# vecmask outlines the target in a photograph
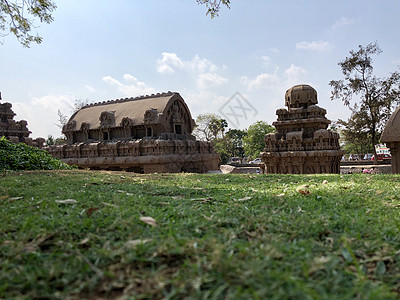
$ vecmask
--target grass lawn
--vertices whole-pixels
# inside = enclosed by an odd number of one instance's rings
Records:
[[[121,299],[184,299],[389,299],[400,298],[400,176],[362,174],[340,175],[235,175],[162,174],[142,175],[130,173],[73,170],[61,171],[4,172],[0,176],[0,298]]]

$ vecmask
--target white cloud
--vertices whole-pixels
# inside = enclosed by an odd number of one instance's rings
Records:
[[[264,63],[270,63],[271,62],[271,58],[267,56],[261,56],[261,60],[262,59]]]
[[[219,67],[206,58],[202,58],[198,55],[195,55],[192,59],[187,61],[182,59],[175,53],[163,52],[161,58],[157,60],[158,67],[157,68],[157,72],[164,74],[171,74],[179,72],[185,72],[190,75],[196,77],[196,83],[198,88],[204,89],[217,86],[227,82],[228,80],[219,74],[218,75],[217,71],[223,70],[227,67],[223,66]]]
[[[278,48],[271,48],[271,51],[276,54],[280,54],[278,53],[280,52]]]
[[[249,90],[268,87],[268,86],[276,84],[279,80],[279,79],[278,75],[274,73],[272,74],[266,73],[262,73],[257,76],[253,79],[248,78],[247,76],[242,76],[241,80],[242,83],[246,84]]]
[[[201,59],[199,55],[195,55],[193,59],[189,61],[184,61],[179,58],[176,53],[162,52],[162,58],[157,60],[158,66],[157,71],[160,73],[173,73],[177,70],[193,71],[202,73],[207,72],[214,72],[219,69],[218,67],[206,58],[202,58]]]
[[[288,82],[299,82],[302,80],[303,76],[307,74],[307,72],[304,68],[297,66],[296,67],[293,63],[289,68],[284,71],[284,74]]]
[[[94,93],[95,91],[95,89],[90,85],[85,85],[85,87],[89,92]]]
[[[229,81],[225,78],[215,73],[205,73],[203,74],[199,74],[197,78],[197,85],[200,89],[204,89],[209,87],[213,87],[221,85]]]
[[[109,75],[102,78],[103,81],[112,86],[115,86],[119,92],[120,92],[125,96],[132,97],[140,95],[143,95],[155,93],[155,89],[147,86],[145,83],[140,81],[135,77],[130,74],[123,74],[123,80],[127,83],[125,84],[123,83],[114,78]]]
[[[296,44],[296,49],[305,50],[321,51],[326,50],[328,49],[330,45],[328,42],[324,41],[320,41],[316,42],[317,41],[308,42],[304,41]]]
[[[285,87],[295,84],[297,84],[302,81],[307,72],[304,68],[292,64],[289,68],[284,71],[282,75],[279,75],[279,69],[280,68],[276,67],[274,73],[262,73],[253,78],[250,78],[246,76],[241,77],[241,83],[247,85],[248,90],[259,89],[268,89],[280,87],[284,88]]]
[[[178,54],[174,53],[163,52],[162,54],[162,58],[157,60],[159,66],[158,67],[157,71],[160,73],[173,73],[175,72],[174,68],[183,68],[184,64],[181,60],[177,55]]]
[[[72,112],[74,102],[76,98],[70,95],[49,95],[41,97],[34,97],[27,103],[13,103],[13,110],[17,115],[14,119],[18,121],[23,119],[28,121],[28,129],[33,133],[29,136],[33,138],[40,137],[47,138],[48,134],[57,137],[61,137],[61,129],[55,125],[59,123],[58,110],[69,117]]]
[[[355,19],[353,19],[345,17],[341,17],[340,19],[336,21],[334,25],[333,24],[332,29],[337,29],[337,28],[351,25],[357,22]]]

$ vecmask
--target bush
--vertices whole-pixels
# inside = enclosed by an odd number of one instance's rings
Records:
[[[51,156],[49,153],[43,150],[27,145],[23,143],[15,144],[4,137],[0,137],[0,170],[39,170],[72,169],[72,167]]]

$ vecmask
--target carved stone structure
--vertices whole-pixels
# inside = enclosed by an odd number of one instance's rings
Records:
[[[31,131],[28,130],[27,125],[28,124],[26,120],[15,121],[14,118],[15,114],[12,109],[12,104],[7,102],[5,103],[0,103],[0,137],[4,136],[11,141],[15,143],[25,143],[29,145],[37,147],[42,148],[45,141],[43,138],[38,138],[34,140],[31,138],[29,138]],[[0,100],[2,100],[1,97],[1,92],[0,95]]]
[[[265,136],[265,148],[261,155],[262,160],[265,165],[265,173],[301,174],[324,173],[340,173],[340,161],[344,151],[340,150],[338,133],[326,129],[331,122],[325,117],[326,110],[318,106],[317,91],[309,85],[296,85],[285,92],[285,104],[289,109],[282,108],[276,111],[278,118],[273,124],[276,128],[277,133],[270,133]]]
[[[391,162],[392,168],[392,174],[400,174],[400,108],[399,106],[391,116],[382,133],[380,141],[387,144],[386,145],[390,148],[390,152],[392,156]]]
[[[143,173],[164,172],[205,172],[218,169],[219,155],[215,153],[212,144],[208,142],[198,141],[191,135],[195,125],[188,107],[179,93],[168,92],[154,95],[122,99],[92,104],[87,105],[75,113],[63,128],[63,132],[67,138],[67,145],[59,145],[46,148],[52,155],[69,164],[74,164],[83,168],[120,170],[119,169]]]

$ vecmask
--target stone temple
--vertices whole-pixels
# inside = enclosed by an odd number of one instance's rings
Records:
[[[29,137],[31,131],[28,130],[27,125],[28,124],[26,120],[15,121],[14,118],[16,114],[13,112],[11,103],[6,102],[4,103],[0,103],[0,138],[4,136],[7,139],[15,143],[25,143],[29,145],[41,148],[46,140],[42,138],[33,139]],[[1,97],[1,92],[0,95],[0,100],[2,100]]]
[[[296,85],[285,92],[285,105],[288,108],[281,108],[276,111],[278,118],[273,124],[276,129],[276,133],[270,133],[265,136],[265,145],[264,152],[261,152],[261,158],[265,166],[265,173],[270,174],[276,173],[289,174],[337,173],[340,173],[340,161],[344,151],[340,150],[339,139],[339,134],[327,129],[330,122],[325,116],[326,110],[318,106],[317,91],[309,85]]]
[[[392,157],[391,161],[392,171],[393,174],[400,174],[400,107],[398,107],[391,116],[384,129],[381,135],[380,141],[386,143],[390,150]]]
[[[198,141],[191,134],[195,125],[188,107],[179,93],[169,92],[138,97],[106,101],[85,106],[73,114],[62,130],[67,139],[67,144],[48,147],[47,150],[54,156],[69,164],[73,164],[82,168],[120,170],[126,170],[140,173],[167,172],[197,172],[201,173],[218,169],[219,155],[215,153],[213,146],[210,142]]]

